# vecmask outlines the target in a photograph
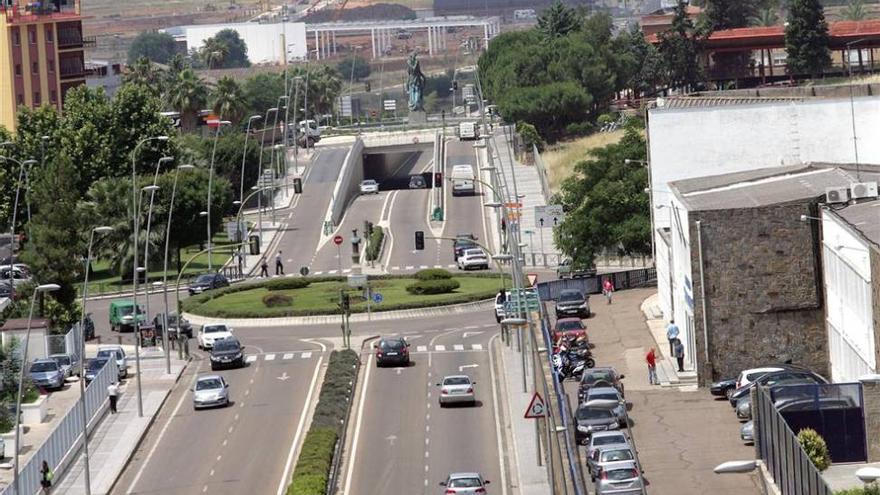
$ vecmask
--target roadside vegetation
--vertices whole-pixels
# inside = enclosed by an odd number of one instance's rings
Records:
[[[558,192],[563,181],[574,174],[575,165],[585,157],[589,156],[591,151],[620,141],[624,134],[623,129],[611,132],[597,133],[586,136],[558,142],[544,150],[541,156],[547,168],[552,193]]]

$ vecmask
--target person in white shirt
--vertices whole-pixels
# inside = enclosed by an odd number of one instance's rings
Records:
[[[111,383],[107,388],[108,395],[110,404],[110,412],[113,414],[117,413],[117,403],[119,391],[117,383]]]

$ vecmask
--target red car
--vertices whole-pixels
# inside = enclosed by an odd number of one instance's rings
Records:
[[[553,342],[558,341],[560,337],[575,338],[587,337],[587,330],[580,318],[562,318],[557,320],[552,333]]]

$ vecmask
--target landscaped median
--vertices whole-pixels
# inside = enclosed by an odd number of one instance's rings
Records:
[[[363,290],[350,288],[345,277],[300,278],[296,277],[286,277],[254,282],[244,282],[188,298],[181,303],[184,312],[202,316],[226,318],[262,318],[340,314],[340,290],[349,293],[351,313],[367,312],[367,303]],[[379,293],[383,296],[380,304],[372,303],[370,308],[372,312],[410,309],[466,303],[494,298],[502,283],[499,273],[459,274],[453,275],[446,270],[422,270],[414,275],[393,275],[371,276],[368,282],[373,294]]]
[[[348,414],[358,369],[360,362],[357,353],[351,350],[332,351],[310,428],[303,442],[291,482],[287,490],[287,495],[325,495],[334,457],[344,420]]]

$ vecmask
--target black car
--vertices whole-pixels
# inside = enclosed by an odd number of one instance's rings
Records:
[[[456,237],[453,245],[454,253],[454,259],[456,262],[466,249],[476,249],[481,248],[476,243],[476,236],[470,233],[459,233]]]
[[[176,312],[170,312],[168,315],[168,327],[169,337],[176,337],[178,331],[187,336],[187,338],[192,338],[193,334],[192,326],[190,322],[184,318],[180,318],[178,322],[178,316]],[[158,313],[154,318],[153,323],[158,333],[161,334],[163,331],[164,317],[164,313]]]
[[[14,287],[11,281],[0,281],[0,298],[11,298],[14,292]]]
[[[110,360],[106,358],[94,358],[89,361],[86,367],[84,375],[86,383],[90,383],[107,363]]]
[[[589,297],[584,295],[582,292],[576,289],[566,289],[561,291],[556,301],[555,308],[556,317],[559,318],[571,316],[576,316],[582,318],[588,318],[591,314],[589,303]]]
[[[212,370],[227,367],[235,367],[239,368],[245,366],[244,348],[236,338],[231,337],[224,339],[215,341],[211,350],[211,366]]]
[[[730,378],[713,382],[710,387],[710,393],[715,396],[722,397],[729,397],[733,392],[736,388],[736,378]]]
[[[403,366],[408,366],[410,362],[409,349],[409,343],[404,339],[399,337],[393,338],[381,338],[376,345],[376,356],[377,368],[389,364],[395,364]]]
[[[728,396],[731,406],[736,407],[738,400],[750,394],[750,390],[757,384],[765,387],[774,385],[781,382],[786,383],[796,381],[800,383],[809,383],[824,384],[829,382],[825,378],[811,371],[792,369],[787,369],[782,371],[767,373],[754,381],[737,389]]]
[[[622,397],[624,396],[624,385],[621,380],[625,379],[625,375],[617,373],[616,369],[612,367],[596,367],[594,368],[585,370],[581,378],[578,394],[580,402],[584,401],[590,389],[596,387],[613,387],[617,389]]]
[[[196,295],[208,290],[229,286],[229,282],[224,275],[217,273],[206,273],[198,276],[189,286],[189,295]]]

